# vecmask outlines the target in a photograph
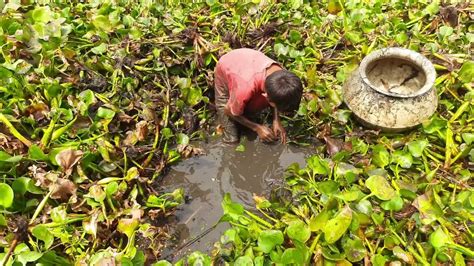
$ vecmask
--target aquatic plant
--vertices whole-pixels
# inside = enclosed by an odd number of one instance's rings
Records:
[[[326,145],[317,146],[306,167],[293,166],[288,171],[284,187],[276,189],[271,198],[256,197],[258,213],[249,212],[226,196],[222,221],[234,226],[222,236],[221,247],[211,256],[196,252],[176,264],[209,264],[216,261],[239,265],[285,264],[370,262],[380,266],[390,261],[425,264],[443,262],[462,264],[472,258],[474,195],[472,189],[474,95],[472,91],[473,65],[470,53],[474,37],[469,19],[473,12],[469,2],[442,6],[438,1],[334,1],[306,1],[221,3],[214,1],[195,3],[156,4],[151,1],[118,0],[77,3],[37,1],[9,1],[1,4],[0,29],[0,167],[3,177],[0,186],[0,264],[113,264],[142,265],[156,260],[168,235],[162,221],[183,201],[183,190],[162,191],[158,181],[168,165],[197,152],[189,143],[190,139],[204,139],[212,118],[212,70],[218,57],[231,48],[246,47],[260,49],[300,76],[305,81],[305,95],[297,114],[284,120],[292,143],[306,144],[318,139]],[[420,52],[433,62],[438,72],[436,84],[440,102],[436,115],[417,129],[404,134],[386,134],[361,128],[341,101],[341,85],[363,57],[374,50],[385,46],[401,46]]]

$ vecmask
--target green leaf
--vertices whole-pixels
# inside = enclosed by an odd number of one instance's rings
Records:
[[[400,196],[396,196],[394,197],[388,201],[383,202],[382,201],[381,206],[384,210],[395,211],[400,211],[403,207],[404,203],[402,198]]]
[[[234,263],[234,266],[252,266],[254,265],[252,259],[250,257],[246,256],[241,256],[237,258]]]
[[[28,155],[29,159],[34,160],[48,161],[48,156],[43,152],[40,147],[34,144],[35,145],[30,146],[28,151]]]
[[[302,4],[303,6],[303,0],[289,0],[288,3],[292,9],[298,9]]]
[[[43,254],[39,252],[33,251],[24,251],[17,255],[17,259],[22,265],[26,265],[29,262],[34,262],[41,258]]]
[[[107,45],[105,43],[101,43],[101,44],[91,49],[91,53],[92,51],[93,53],[98,55],[101,54],[105,53],[107,50]]]
[[[32,180],[29,178],[25,177],[21,177],[14,180],[11,186],[14,191],[14,194],[20,195],[24,195],[28,190],[29,182]]]
[[[373,194],[377,197],[382,200],[389,200],[396,196],[396,192],[390,185],[386,178],[378,175],[374,175],[370,177],[365,181],[365,184],[368,189],[369,188],[372,193]]]
[[[398,44],[402,45],[405,44],[408,40],[408,36],[405,32],[401,32],[399,33],[395,36],[395,40]]]
[[[310,230],[313,232],[319,231],[323,230],[323,229],[327,222],[330,218],[331,217],[331,213],[329,211],[325,210],[324,210],[321,212],[316,216],[311,218],[309,224]]]
[[[344,36],[347,40],[353,44],[357,44],[363,41],[362,37],[361,37],[360,33],[353,31],[349,31],[345,33]]]
[[[442,217],[443,213],[443,211],[435,201],[431,195],[427,194],[424,194],[419,196],[413,201],[412,205],[417,208],[420,213],[420,219],[423,224],[429,224]]]
[[[307,159],[307,168],[312,169],[310,170],[316,174],[324,175],[328,175],[330,172],[329,163],[317,155],[314,155]]]
[[[383,145],[379,144],[377,145],[375,145],[372,149],[373,157],[372,155],[372,160],[376,166],[383,168],[389,164],[390,162],[390,155],[386,148]]]
[[[4,208],[8,208],[12,205],[14,197],[14,192],[12,188],[7,184],[3,183],[0,183],[0,206],[3,206]]]
[[[469,145],[474,142],[474,133],[462,133],[462,138],[467,145]]]
[[[411,154],[407,152],[399,150],[397,150],[393,152],[392,156],[392,160],[393,162],[398,164],[401,167],[407,169],[411,167],[413,162],[413,158]]]
[[[319,190],[320,188],[321,193],[328,195],[331,195],[337,192],[339,192],[339,183],[336,182],[332,180],[325,180],[327,181],[319,182],[318,185]]]
[[[52,245],[54,240],[54,237],[52,233],[50,233],[50,232],[46,226],[40,224],[40,225],[35,226],[32,230],[32,235],[38,239],[44,242],[45,246],[44,247],[45,250],[49,249]]]
[[[21,161],[22,160],[22,156],[20,155],[16,156],[12,156],[9,154],[5,152],[0,150],[0,162],[13,163],[17,163]]]
[[[400,259],[408,265],[414,265],[415,263],[415,262],[412,255],[404,250],[399,246],[396,246],[393,250],[393,254],[398,258]]]
[[[384,256],[380,254],[375,254],[371,259],[371,263],[375,266],[385,266],[388,259]]]
[[[352,219],[352,211],[349,206],[345,206],[334,218],[328,221],[323,230],[324,235],[326,242],[330,244],[334,243],[343,236],[349,227],[351,223]]]
[[[295,43],[300,41],[302,37],[301,38],[301,33],[298,31],[294,30],[290,30],[289,34],[289,38],[290,42]]]
[[[7,222],[3,214],[0,214],[0,227],[3,226],[7,226]]]
[[[449,235],[444,232],[441,227],[439,227],[430,235],[429,240],[430,244],[436,249],[439,249],[446,245],[447,243],[451,243],[452,241],[449,236]]]
[[[108,32],[112,31],[113,27],[113,26],[110,21],[108,16],[101,15],[97,15],[92,21],[92,23],[97,29],[102,30]]]
[[[431,134],[439,132],[442,130],[446,129],[447,125],[447,121],[444,119],[440,118],[437,116],[433,116],[431,120],[428,121],[423,123],[423,128],[426,133]]]
[[[417,158],[422,156],[424,150],[427,146],[428,145],[428,141],[424,139],[420,139],[422,140],[417,140],[407,143],[408,149],[413,157],[417,157]]]
[[[241,205],[232,201],[229,193],[226,193],[223,200],[221,204],[224,212],[224,214],[229,216],[234,220],[238,220],[238,219],[244,212],[244,207]]]
[[[33,10],[32,15],[33,20],[36,22],[47,23],[51,21],[52,19],[52,13],[49,7],[47,6],[40,6],[42,7],[37,7]]]
[[[289,51],[289,47],[284,45],[285,44],[280,43],[276,43],[274,46],[274,50],[277,55],[287,56],[285,55],[287,55]]]
[[[120,219],[118,222],[117,229],[118,231],[124,234],[128,237],[129,241],[137,228],[139,225],[139,220],[137,219],[133,219],[123,218],[125,219]]]
[[[464,83],[469,83],[473,82],[474,78],[474,61],[465,61],[458,73],[458,78]]]
[[[100,118],[107,119],[111,119],[115,116],[115,112],[114,111],[107,108],[101,107],[99,107],[97,112],[97,116]]]
[[[171,266],[174,265],[169,262],[165,260],[160,260],[160,261],[153,263],[152,266]]]
[[[349,239],[343,243],[343,246],[346,257],[350,262],[356,262],[360,261],[366,256],[367,252],[366,248],[365,248],[363,243],[359,238],[355,237],[354,239]]]
[[[306,247],[301,247],[303,248],[289,248],[284,251],[281,257],[281,263],[285,265],[304,265],[307,259],[309,253]]]
[[[444,38],[448,37],[453,34],[454,30],[452,27],[448,26],[441,26],[439,29],[439,33],[442,38]]]
[[[286,231],[287,234],[290,239],[300,241],[298,242],[304,243],[310,238],[311,234],[310,228],[307,224],[300,220],[296,220],[296,221],[291,222],[287,228]]]
[[[438,13],[440,9],[438,1],[433,1],[432,3],[427,6],[426,7],[423,11],[424,14],[431,15],[431,16],[436,14]]]
[[[280,245],[283,243],[284,239],[283,233],[281,231],[277,230],[265,230],[260,233],[258,237],[258,247],[265,253],[269,253],[275,246]]]

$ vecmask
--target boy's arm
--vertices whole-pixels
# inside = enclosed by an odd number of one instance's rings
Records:
[[[280,118],[279,117],[279,113],[276,107],[273,107],[274,112],[273,113],[273,132],[275,136],[279,136],[281,141],[281,143],[285,144],[286,142],[286,132],[284,128],[281,124]]]
[[[266,142],[270,142],[275,140],[275,137],[273,133],[269,128],[265,126],[251,121],[244,116],[243,115],[235,116],[232,114],[228,106],[225,106],[224,111],[225,114],[235,121],[248,128],[257,133],[261,140]]]

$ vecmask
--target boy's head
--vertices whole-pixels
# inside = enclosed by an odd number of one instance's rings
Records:
[[[271,74],[266,78],[265,83],[265,88],[269,102],[275,104],[278,111],[282,112],[293,111],[298,109],[302,95],[303,89],[302,84],[300,78],[293,73],[287,70],[280,70]]]

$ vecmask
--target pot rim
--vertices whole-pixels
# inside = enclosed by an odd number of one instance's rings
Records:
[[[436,73],[433,64],[424,56],[412,50],[407,49],[398,47],[390,47],[374,51],[365,57],[361,62],[359,68],[359,74],[363,81],[365,83],[371,88],[376,91],[385,95],[401,98],[412,98],[417,96],[422,95],[431,90],[434,84],[436,77]],[[396,58],[405,60],[410,62],[421,68],[424,73],[426,77],[426,81],[424,85],[417,91],[413,93],[409,94],[399,94],[386,91],[382,90],[375,86],[371,83],[367,76],[367,67],[372,63],[376,61],[385,58]]]

